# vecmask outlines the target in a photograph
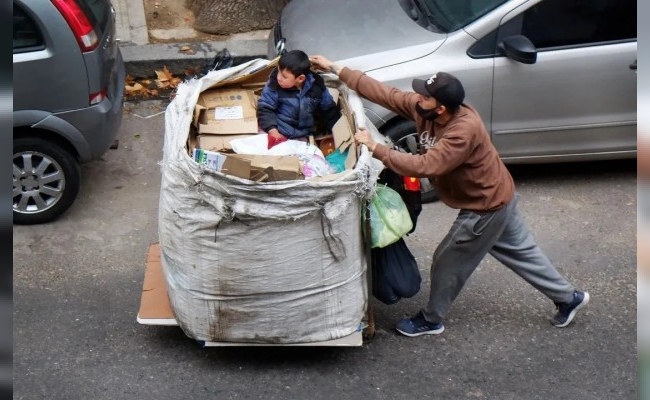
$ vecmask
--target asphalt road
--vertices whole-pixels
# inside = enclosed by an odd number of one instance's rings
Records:
[[[428,297],[428,274],[431,253],[455,217],[455,212],[438,203],[425,205],[416,232],[406,239],[425,277],[420,294],[388,307],[373,300],[378,332],[360,348],[253,347],[203,348],[185,336],[178,327],[141,326],[136,322],[147,249],[157,238],[157,214],[164,127],[164,102],[128,103],[118,150],[109,150],[104,159],[82,167],[84,183],[77,202],[59,221],[41,226],[13,226],[14,310],[14,399],[312,399],[628,399],[637,398],[636,295],[636,161],[587,163],[568,165],[511,167],[521,196],[519,208],[551,260],[574,285],[589,291],[593,300],[568,329],[553,328],[546,320],[556,310],[551,302],[489,256],[475,272],[452,307],[443,335],[408,338],[395,333],[394,324],[399,319],[418,310]]]

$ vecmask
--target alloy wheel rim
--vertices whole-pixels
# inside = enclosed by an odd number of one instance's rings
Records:
[[[397,146],[406,152],[417,155],[417,154],[421,154],[421,144],[419,138],[418,132],[413,132],[402,137],[395,142],[396,147]],[[425,193],[433,190],[433,187],[431,183],[428,178],[420,178],[421,192]]]
[[[14,154],[13,159],[13,211],[25,214],[34,214],[42,212],[51,208],[62,198],[66,184],[65,175],[59,163],[50,157],[42,153],[33,151],[27,151]]]
[[[396,141],[395,144],[401,148],[413,154],[420,154],[420,148],[418,135],[416,132],[404,136]]]

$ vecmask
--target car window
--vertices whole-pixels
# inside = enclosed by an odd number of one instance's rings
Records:
[[[457,30],[475,21],[479,18],[507,1],[506,0],[420,0],[425,7],[429,16],[430,21],[444,32],[449,33]]]
[[[42,48],[44,44],[42,35],[38,27],[34,21],[21,7],[14,3],[13,6],[13,49],[15,53],[34,50]]]
[[[541,2],[515,17],[497,29],[484,36],[468,50],[467,54],[473,58],[485,58],[503,55],[497,48],[497,44],[506,37],[513,35],[523,35],[532,41],[538,50],[590,45],[623,41],[636,40],[636,3],[630,0],[547,0]]]
[[[94,27],[100,31],[100,32],[104,32],[109,15],[110,11],[110,7],[107,0],[77,0],[78,3],[92,22]]]
[[[521,28],[521,34],[529,38],[538,49],[592,44],[597,43],[636,39],[636,2],[629,0],[546,0],[532,7],[524,12]]]

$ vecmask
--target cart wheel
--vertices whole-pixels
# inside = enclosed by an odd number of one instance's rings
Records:
[[[365,328],[364,328],[362,333],[364,341],[365,340],[370,340],[374,337],[375,333],[375,330],[374,323],[371,325],[369,325]]]
[[[369,303],[366,315],[367,319],[367,325],[363,330],[362,335],[364,340],[369,340],[373,338],[375,334],[375,329],[374,314],[372,308],[372,307]]]

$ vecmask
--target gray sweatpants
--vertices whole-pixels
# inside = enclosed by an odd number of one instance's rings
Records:
[[[466,210],[461,210],[448,233],[434,252],[431,270],[431,284],[429,301],[423,311],[426,320],[432,323],[442,322],[453,302],[470,276],[488,252],[494,257],[552,300],[559,303],[572,301],[574,288],[554,267],[537,244],[517,209],[517,194],[506,206],[494,212],[479,214]]]

